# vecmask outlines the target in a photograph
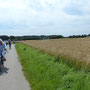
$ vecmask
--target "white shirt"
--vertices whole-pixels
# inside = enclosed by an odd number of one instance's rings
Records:
[[[6,52],[5,48],[6,50],[6,44],[4,43],[3,42],[1,46],[0,44],[0,56],[1,54],[1,50],[3,50],[2,53],[3,56]]]

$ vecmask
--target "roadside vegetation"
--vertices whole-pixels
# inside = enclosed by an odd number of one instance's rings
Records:
[[[3,40],[8,40],[9,39],[18,41],[23,40],[41,40],[50,39],[54,39],[67,38],[83,38],[90,37],[90,34],[87,35],[85,34],[81,35],[74,35],[66,37],[65,37],[61,35],[39,35],[41,36],[35,35],[33,35],[29,36],[31,35],[21,36],[10,36],[4,35],[0,35],[0,38]]]
[[[64,58],[65,59],[64,57],[62,58],[55,57],[51,55],[44,53],[35,49],[20,43],[16,44],[16,49],[19,56],[19,59],[23,67],[23,70],[25,75],[31,86],[32,90],[90,90],[90,72],[83,69],[79,69],[79,70],[77,69],[73,66],[69,64],[63,62],[63,59],[65,62]]]
[[[21,42],[31,47],[33,47],[39,50],[47,53],[61,58],[61,57],[63,58],[67,58],[63,60],[67,60],[63,62],[65,62],[71,65],[71,61],[73,65],[76,65],[76,67],[81,68],[81,67],[85,68],[89,68],[90,71],[90,38],[76,38],[70,39],[64,38],[66,39],[56,39],[52,40],[54,39],[44,40],[29,40],[23,41]],[[68,62],[68,60],[70,60],[69,63]]]

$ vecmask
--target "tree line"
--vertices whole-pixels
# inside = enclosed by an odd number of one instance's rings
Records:
[[[36,35],[30,36],[13,36],[1,35],[0,38],[3,40],[9,40],[7,39],[13,40],[17,40],[15,41],[19,40],[17,41],[24,40],[37,40],[50,39],[54,39],[67,38],[84,38],[90,36],[90,34],[87,35],[85,34],[81,35],[74,35],[66,37],[65,37],[61,35],[46,35],[34,36]]]
[[[90,36],[90,34],[88,35],[85,34],[81,35],[74,35],[68,37],[70,38],[82,38]]]
[[[3,35],[1,36],[0,37],[2,40],[7,40],[9,39],[12,40],[17,40],[15,41],[20,40],[37,40],[50,39],[56,39],[63,38],[63,36],[61,35],[52,35],[44,36],[46,35],[34,36],[36,35],[30,36],[9,36]]]

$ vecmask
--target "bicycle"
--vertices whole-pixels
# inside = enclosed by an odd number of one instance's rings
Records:
[[[0,55],[1,53],[0,58],[0,71],[1,73],[4,67],[4,61],[5,61],[3,56],[2,53],[2,49],[0,52],[1,52]]]

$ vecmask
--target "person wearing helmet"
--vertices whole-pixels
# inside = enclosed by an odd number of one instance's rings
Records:
[[[3,60],[6,61],[5,55],[6,53],[6,49],[7,51],[6,45],[2,40],[1,38],[0,41],[0,55],[4,56],[3,57]]]

